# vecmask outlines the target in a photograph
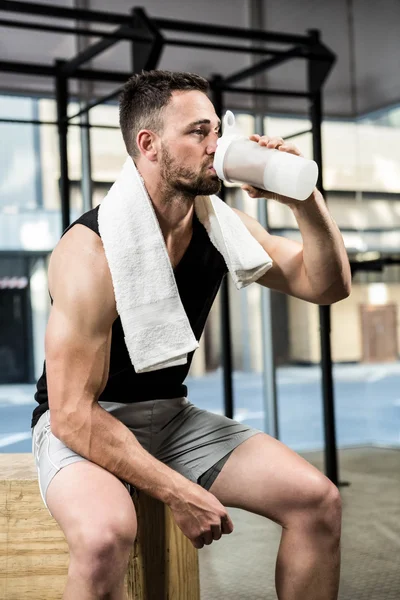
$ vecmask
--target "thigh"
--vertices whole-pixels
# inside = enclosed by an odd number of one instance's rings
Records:
[[[51,432],[49,410],[40,419],[33,431],[32,448],[38,472],[39,486],[44,503],[63,531],[70,546],[84,537],[93,539],[95,532],[123,533],[134,537],[136,533],[136,516],[133,501],[129,492],[130,486],[98,465],[89,461],[69,448]]]
[[[132,498],[127,489],[121,481],[111,473],[99,466],[89,461],[81,461],[72,464],[60,470],[50,482],[47,492],[47,503],[51,513],[63,531],[70,549],[95,549],[101,547],[106,540],[117,540],[128,546],[133,543],[136,536],[137,526],[136,512]]]
[[[319,504],[330,491],[333,485],[321,472],[296,453],[279,441],[264,433],[262,433],[249,439],[234,450],[209,490],[226,506],[240,508],[269,518],[284,526],[292,515],[305,511]]]

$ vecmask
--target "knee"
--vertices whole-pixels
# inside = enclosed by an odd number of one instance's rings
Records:
[[[82,576],[89,581],[107,585],[112,580],[117,579],[126,567],[132,547],[136,537],[137,527],[136,520],[130,522],[121,519],[112,520],[97,526],[91,524],[77,531],[69,543],[71,558],[75,569],[79,570]],[[109,569],[112,563],[113,568]]]
[[[81,537],[82,541],[81,548],[81,552],[95,561],[100,563],[110,564],[110,560],[119,558],[117,557],[131,551],[136,536],[136,532],[125,530],[124,531],[112,525],[107,525],[97,531],[86,531]]]
[[[329,534],[336,539],[340,539],[342,514],[342,503],[340,494],[338,488],[327,478],[321,475],[321,478],[315,483],[310,491],[310,503],[306,520],[312,527]]]

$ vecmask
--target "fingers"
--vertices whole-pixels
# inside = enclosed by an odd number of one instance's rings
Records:
[[[260,146],[264,146],[271,149],[275,149],[297,155],[302,156],[299,150],[295,145],[290,142],[285,142],[282,137],[275,137],[261,136],[254,134],[250,139],[257,142]]]
[[[200,549],[204,547],[204,543],[202,537],[198,537],[193,540],[190,540],[195,549]]]
[[[195,548],[200,549],[204,547],[204,545],[209,545],[215,540],[219,540],[222,535],[220,526],[211,526],[211,530],[205,532],[200,536],[199,536],[193,540],[192,539],[192,543]]]
[[[228,514],[226,516],[221,518],[221,525],[222,533],[225,534],[231,534],[234,528],[233,524]]]
[[[221,518],[221,525],[211,525],[210,529],[191,541],[193,545],[196,549],[200,549],[204,547],[204,545],[210,545],[213,541],[217,541],[222,538],[222,534],[228,534],[232,533],[234,527],[229,515],[227,515]]]
[[[247,192],[250,197],[253,198],[262,198],[266,197],[266,191],[259,188],[257,188],[248,184],[246,184],[241,186],[241,190],[242,189]]]
[[[259,145],[265,146],[272,149],[279,149],[283,144],[284,146],[284,142],[283,138],[279,137],[274,137],[270,138],[267,136],[263,136],[258,140]]]

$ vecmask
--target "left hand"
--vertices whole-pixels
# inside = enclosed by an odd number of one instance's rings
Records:
[[[261,136],[257,134],[253,134],[249,139],[256,142],[261,146],[273,149],[276,149],[283,152],[287,152],[299,156],[303,156],[298,148],[293,144],[289,142],[285,142],[282,137],[274,137],[270,138],[267,136]],[[251,198],[260,198],[273,199],[288,205],[296,205],[302,202],[297,200],[268,191],[246,184],[241,186],[242,189],[248,193]]]

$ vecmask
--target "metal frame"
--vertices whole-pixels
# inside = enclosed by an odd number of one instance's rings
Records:
[[[304,98],[308,100],[312,129],[314,158],[319,166],[319,177],[318,186],[323,194],[321,129],[322,115],[322,87],[337,58],[321,41],[317,30],[309,30],[306,35],[295,35],[166,19],[151,19],[143,9],[135,8],[130,15],[91,10],[62,7],[9,0],[3,0],[0,11],[43,16],[82,22],[115,24],[117,28],[112,32],[89,28],[27,23],[17,20],[0,20],[0,26],[4,26],[87,36],[97,36],[101,39],[69,61],[56,61],[54,66],[0,61],[0,71],[55,78],[57,103],[61,177],[62,224],[64,229],[70,224],[70,183],[68,173],[67,135],[71,119],[86,113],[92,108],[115,97],[120,89],[88,105],[72,117],[66,116],[69,96],[68,85],[70,79],[81,79],[124,83],[132,73],[111,73],[83,67],[86,63],[120,40],[130,40],[132,48],[132,72],[156,68],[164,46],[170,45],[259,55],[263,59],[251,67],[226,76],[215,75],[210,82],[213,99],[217,114],[221,116],[224,110],[224,92],[232,93]],[[322,366],[325,445],[325,469],[327,476],[338,485],[338,477],[330,332],[330,306],[321,306],[320,312],[321,368]],[[307,91],[292,91],[241,87],[234,85],[263,71],[276,67],[293,58],[301,58],[307,61],[308,69]],[[222,341],[223,351],[225,412],[229,417],[233,417],[232,365],[228,284],[225,278],[222,285]],[[217,37],[216,43],[193,40],[168,39],[163,33],[170,31]],[[219,38],[274,44],[274,48],[256,48],[234,43],[219,43]],[[275,45],[284,45],[283,49],[277,50]]]

